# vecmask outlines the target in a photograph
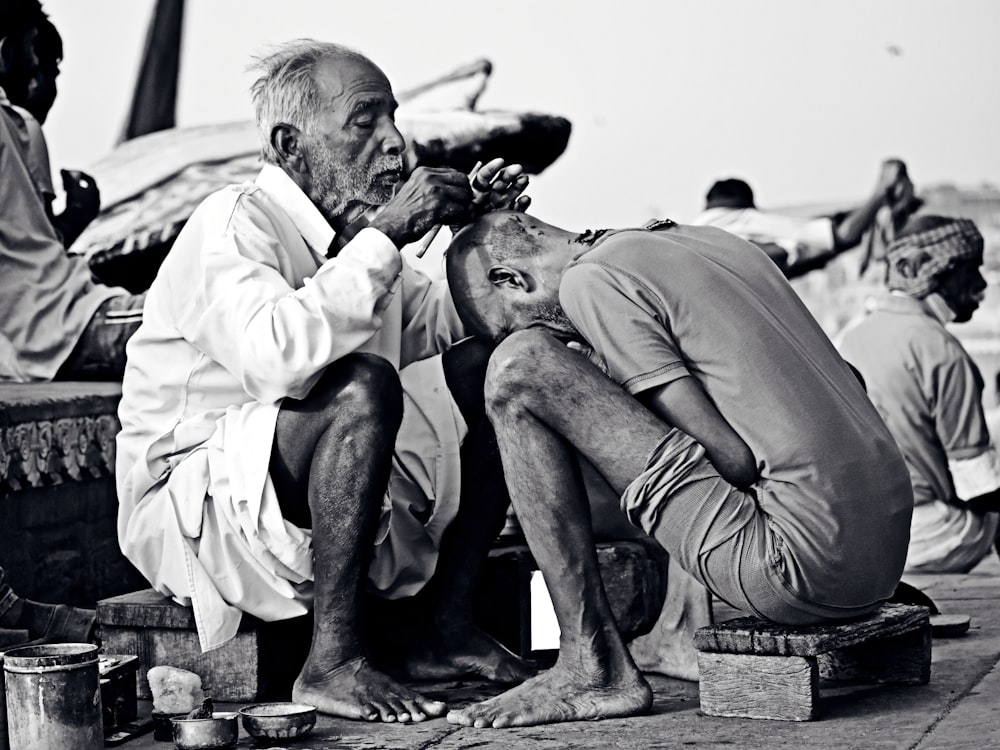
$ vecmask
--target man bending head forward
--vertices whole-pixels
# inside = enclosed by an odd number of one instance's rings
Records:
[[[907,471],[895,442],[849,368],[778,269],[760,249],[720,229],[659,222],[654,228],[580,233],[566,231],[529,217],[497,212],[457,234],[446,258],[452,295],[467,327],[499,343],[491,358],[486,385],[487,410],[495,429],[514,509],[549,588],[561,630],[559,659],[551,670],[492,700],[448,713],[449,721],[469,726],[500,727],[632,715],[650,707],[651,691],[618,633],[601,584],[585,494],[576,461],[582,453],[613,487],[629,520],[659,542],[696,582],[742,612],[787,625],[815,624],[864,615],[892,596],[903,569],[913,499]],[[574,339],[589,345],[591,362],[564,344]]]

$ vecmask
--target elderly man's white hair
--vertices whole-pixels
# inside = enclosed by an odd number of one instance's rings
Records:
[[[322,101],[313,74],[318,63],[334,57],[350,57],[374,64],[361,53],[341,45],[309,39],[298,39],[274,46],[268,54],[256,58],[249,70],[260,70],[261,74],[250,89],[255,108],[257,128],[261,139],[263,161],[277,165],[279,156],[271,143],[271,132],[276,125],[289,124],[309,134],[321,107],[327,103]]]

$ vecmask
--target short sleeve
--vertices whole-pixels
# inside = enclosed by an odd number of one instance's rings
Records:
[[[971,358],[962,350],[934,369],[934,380],[931,391],[933,402],[930,406],[935,422],[935,429],[949,460],[960,460],[975,457],[986,451],[991,441],[982,406],[982,378]]]
[[[621,270],[601,262],[585,261],[572,266],[564,273],[560,286],[560,303],[572,323],[603,361],[609,376],[624,387],[629,393],[635,394],[689,375],[682,356],[672,333],[668,313],[662,299],[638,280]]]

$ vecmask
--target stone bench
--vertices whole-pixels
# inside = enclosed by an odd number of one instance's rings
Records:
[[[819,679],[916,685],[928,683],[930,676],[931,650],[931,629],[928,608],[912,605],[886,604],[871,615],[844,623],[793,628],[768,623],[754,617],[743,617],[701,628],[695,633],[694,643],[699,655],[701,709],[705,714],[714,716],[805,721],[817,718]]]
[[[0,537],[0,566],[5,567],[11,586],[23,597],[92,608],[98,599],[141,587],[143,580],[121,553],[117,542],[116,521],[118,505],[115,490],[115,437],[120,428],[116,412],[122,389],[118,382],[61,382],[57,383],[0,384]]]

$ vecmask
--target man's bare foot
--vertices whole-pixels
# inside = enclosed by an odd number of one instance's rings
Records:
[[[321,712],[343,718],[390,722],[417,722],[443,715],[447,708],[445,703],[427,699],[371,667],[364,657],[357,657],[323,674],[318,674],[306,665],[294,683],[292,694],[293,700],[313,705]]]
[[[496,697],[464,708],[449,711],[446,719],[450,723],[479,728],[504,728],[582,720],[590,720],[638,715],[647,712],[652,702],[652,691],[639,672],[631,672],[614,684],[596,684],[557,666]]]
[[[678,679],[697,682],[699,678],[697,651],[694,647],[691,633],[685,630],[666,631],[658,628],[647,634],[634,639],[626,645],[636,665],[642,672],[651,672]]]
[[[669,561],[666,596],[660,615],[650,632],[631,641],[628,648],[637,667],[644,672],[652,672],[683,680],[699,681],[697,652],[693,643],[693,636],[696,630],[713,622],[711,594],[678,564],[673,557]]]
[[[444,680],[472,676],[477,676],[503,684],[518,684],[536,674],[537,670],[527,661],[515,655],[486,633],[475,627],[471,627],[461,634],[435,634],[429,636],[405,658],[402,669],[407,678],[418,680]]]

